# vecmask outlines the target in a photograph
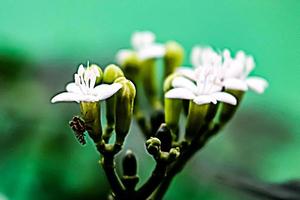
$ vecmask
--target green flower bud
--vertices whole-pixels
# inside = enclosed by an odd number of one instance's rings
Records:
[[[225,124],[232,118],[236,111],[243,97],[245,92],[240,90],[230,90],[228,89],[224,91],[228,93],[229,93],[236,97],[237,101],[237,105],[233,105],[224,103],[221,104],[220,109],[219,119],[220,125],[224,125]]]
[[[119,67],[113,64],[111,64],[107,66],[104,71],[103,79],[103,83],[110,84],[112,84],[116,79],[120,77],[124,77],[124,73],[123,72]]]
[[[196,137],[198,138],[202,136],[202,135],[206,130],[208,128],[209,124],[212,120],[216,114],[218,105],[211,104],[205,104],[199,105],[195,103],[191,101],[190,100],[189,111],[187,118],[186,129],[186,134],[185,136],[187,141],[191,141]]]
[[[174,148],[170,149],[169,153],[169,157],[168,160],[170,163],[174,161],[179,157],[180,153],[178,146],[177,148]]]
[[[116,93],[116,123],[115,127],[116,135],[116,143],[121,144],[123,144],[123,142],[129,130],[133,114],[134,101],[136,94],[136,90],[134,85],[129,79],[128,81],[125,77],[121,77],[117,79],[116,78],[115,83],[119,83],[123,85],[121,89]]]
[[[89,135],[93,140],[96,143],[100,141],[101,140],[102,130],[100,118],[100,106],[99,102],[81,102],[80,104],[80,108],[82,116],[84,120],[86,129],[88,131]]]
[[[177,140],[178,138],[179,128],[178,124],[179,124],[180,115],[182,108],[182,100],[180,99],[175,99],[165,98],[164,100],[165,108],[164,106],[165,112],[165,122],[167,126],[171,131],[172,136],[174,140]]]
[[[115,124],[115,108],[116,104],[115,95],[113,95],[113,96],[106,100],[106,114],[107,124],[105,128],[105,132],[103,136],[103,139],[107,142],[112,134]],[[123,71],[117,66],[112,64],[110,64],[105,68],[103,78],[103,83],[110,84],[112,84],[116,79],[120,77],[124,77]]]
[[[159,128],[155,135],[161,142],[161,150],[165,152],[169,152],[172,146],[172,141],[173,141],[171,133],[169,129],[164,122]]]
[[[165,70],[164,77],[166,77],[175,71],[175,69],[181,65],[183,61],[184,55],[184,51],[181,45],[174,41],[169,41],[171,42],[167,42],[165,46],[166,50],[166,53],[164,57]]]
[[[96,79],[95,86],[99,85],[100,84],[101,84],[103,77],[103,72],[101,68],[97,65],[95,64],[93,64],[88,67],[93,68],[94,68],[94,67],[98,69],[100,76],[99,75]]]
[[[126,176],[135,176],[137,173],[137,162],[135,154],[130,150],[127,150],[125,156],[124,155],[122,166],[123,164],[123,175]]]
[[[161,147],[161,142],[158,138],[154,137],[152,137],[146,141],[146,148],[149,154],[153,155],[157,155],[160,151]]]
[[[123,159],[122,165],[123,167],[123,176],[122,180],[127,190],[134,190],[135,187],[138,182],[139,179],[137,175],[137,160],[135,155],[131,150],[127,150],[127,151]]]

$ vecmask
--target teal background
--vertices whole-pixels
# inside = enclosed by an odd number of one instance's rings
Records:
[[[35,0],[23,1],[1,0],[0,7],[0,154],[0,191],[9,199],[75,199],[103,197],[109,190],[102,170],[97,165],[97,155],[91,143],[83,148],[75,141],[67,124],[68,120],[79,111],[77,104],[64,104],[50,105],[50,99],[54,94],[63,89],[64,84],[72,79],[72,75],[79,63],[94,62],[103,66],[114,61],[114,55],[118,49],[130,47],[129,39],[132,32],[138,30],[150,30],[156,33],[158,42],[165,42],[172,39],[181,43],[186,50],[185,65],[189,65],[189,52],[195,44],[211,45],[218,49],[229,48],[234,52],[241,49],[254,56],[257,66],[253,73],[265,77],[269,82],[270,86],[263,95],[248,93],[234,119],[219,136],[213,139],[207,147],[192,160],[183,173],[176,179],[165,199],[182,199],[187,195],[192,199],[241,199],[252,198],[218,182],[213,178],[215,174],[236,174],[241,171],[258,179],[270,182],[279,182],[300,178],[300,129],[299,125],[300,113],[299,81],[300,75],[300,1],[294,0],[248,0],[174,1],[169,0],[161,1],[123,0],[113,1],[69,1],[65,0],[39,1]],[[129,147],[136,148],[140,157],[145,156],[141,137],[135,127],[132,132]],[[152,162],[151,157],[141,161],[140,172],[143,180],[151,173]],[[133,145],[137,140],[141,143],[138,149]]]

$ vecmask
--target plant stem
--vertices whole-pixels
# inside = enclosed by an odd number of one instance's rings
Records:
[[[156,190],[151,196],[150,199],[157,200],[161,200],[167,191],[173,179],[177,174],[181,172],[181,171],[189,160],[193,157],[196,152],[204,146],[209,138],[219,131],[221,127],[217,124],[211,129],[205,133],[203,139],[199,138],[194,140],[186,151],[182,152],[182,153],[173,165],[172,164],[168,170],[167,169],[167,174],[159,186]]]
[[[151,176],[148,180],[137,192],[137,199],[147,199],[154,191],[159,185],[164,177],[165,177],[166,173],[167,166],[166,163],[157,163],[155,168],[153,171]]]
[[[111,186],[112,190],[116,197],[120,197],[123,196],[125,189],[125,188],[120,179],[115,169],[114,156],[108,155],[106,155],[102,157],[101,164],[104,170],[107,177],[108,181]]]

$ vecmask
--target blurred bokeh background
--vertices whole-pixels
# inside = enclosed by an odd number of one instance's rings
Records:
[[[189,66],[189,52],[195,44],[211,45],[217,48],[230,48],[234,53],[241,48],[255,57],[257,66],[253,73],[265,76],[271,85],[262,96],[249,92],[231,123],[198,154],[175,180],[165,198],[170,200],[185,199],[214,199],[218,200],[251,199],[260,198],[238,188],[243,184],[254,185],[277,183],[300,179],[300,96],[299,92],[300,66],[300,1],[296,0],[210,0],[180,1],[105,0],[75,1],[59,0],[45,1],[31,0],[25,1],[1,0],[0,7],[0,200],[55,199],[104,199],[109,189],[104,173],[98,165],[98,156],[91,142],[84,147],[80,146],[69,127],[67,122],[79,111],[78,104],[72,103],[50,105],[50,98],[58,92],[64,90],[65,83],[72,80],[72,75],[80,63],[92,62],[104,66],[114,61],[114,55],[118,49],[130,47],[130,37],[132,32],[138,30],[150,30],[156,33],[158,41],[165,42],[172,39],[182,44],[186,50],[185,64]],[[149,176],[154,163],[144,150],[143,138],[135,126],[130,135],[127,147],[136,151],[139,157],[139,172],[143,181]]]

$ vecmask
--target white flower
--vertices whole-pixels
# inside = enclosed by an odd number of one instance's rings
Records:
[[[129,57],[133,56],[135,53],[135,51],[128,49],[122,49],[118,51],[116,55],[116,62],[120,65],[122,66],[123,65],[125,60]]]
[[[192,49],[191,58],[191,62],[194,67],[206,66],[217,67],[221,65],[222,63],[222,56],[220,55],[216,52],[210,47],[203,47],[197,46]]]
[[[237,52],[236,57],[232,58],[228,49],[223,50],[223,58],[222,73],[223,77],[222,77],[225,88],[231,89],[242,90],[244,91],[248,89],[248,88],[258,93],[263,93],[264,91],[268,86],[268,82],[264,79],[260,77],[252,76],[253,77],[248,77],[250,73],[254,68],[255,67],[255,63],[253,57],[247,55],[242,51]]]
[[[133,48],[133,51],[128,49],[124,49],[120,50],[117,54],[117,60],[118,64],[122,64],[127,57],[130,53],[136,52],[139,59],[144,60],[154,58],[160,58],[164,56],[165,54],[165,48],[163,44],[155,43],[155,34],[149,31],[143,31],[141,32],[134,32],[132,35],[131,40],[131,44]]]
[[[95,87],[96,79],[101,75],[97,67],[93,65],[93,66],[85,68],[81,64],[78,69],[77,73],[75,73],[74,78],[75,82],[67,84],[66,89],[67,92],[63,92],[53,97],[51,100],[52,103],[61,102],[65,102],[74,101],[78,103],[81,102],[95,102],[107,99],[117,92],[122,86],[122,85],[118,83],[108,84],[102,84]]]
[[[228,49],[226,49],[221,53],[217,53],[211,48],[202,48],[197,46],[193,48],[191,56],[191,62],[195,68],[202,67],[213,67],[218,71],[217,74],[222,82],[222,85],[227,89],[231,89],[245,91],[249,88],[253,90],[258,93],[263,93],[268,86],[268,84],[266,80],[260,77],[248,77],[249,73],[254,69],[255,64],[252,56],[247,56],[243,51],[239,51],[234,58],[232,58]],[[184,67],[178,69],[177,73],[181,74],[193,80],[196,79],[194,75],[193,69]]]
[[[219,79],[214,68],[206,67],[199,67],[194,71],[194,75],[196,83],[187,78],[181,76],[173,78],[172,85],[175,88],[168,91],[165,95],[166,98],[193,100],[197,105],[212,103],[216,105],[217,101],[228,103],[236,106],[237,101],[235,97],[225,92],[221,92],[222,87]]]

